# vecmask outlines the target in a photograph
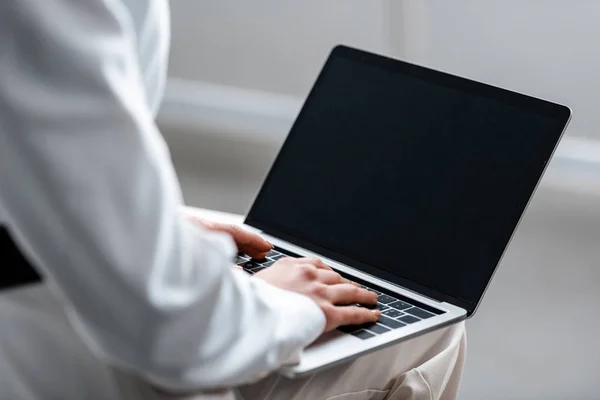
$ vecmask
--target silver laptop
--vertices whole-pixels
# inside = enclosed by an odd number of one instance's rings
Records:
[[[361,326],[346,326],[322,336],[303,353],[299,363],[280,370],[287,377],[300,377],[473,316],[571,115],[567,107],[407,63],[339,45],[331,52],[261,189],[245,222],[277,246],[264,260],[251,260],[241,254],[235,261],[251,274],[268,267],[281,257],[318,256],[344,276],[379,294],[380,322]]]

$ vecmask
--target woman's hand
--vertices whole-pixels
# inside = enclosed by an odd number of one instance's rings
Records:
[[[247,231],[236,225],[221,223],[205,220],[189,214],[185,213],[184,214],[193,221],[201,225],[208,230],[222,232],[229,234],[233,239],[237,246],[239,251],[255,259],[263,259],[269,251],[274,247],[273,245],[256,234]]]
[[[358,285],[350,283],[317,258],[282,258],[271,266],[255,274],[254,278],[261,279],[279,288],[301,294],[310,298],[317,304],[324,314],[326,319],[325,331],[329,331],[344,325],[357,325],[376,322],[381,314],[379,310],[356,306],[359,304],[374,307],[377,303],[377,294],[362,288]]]

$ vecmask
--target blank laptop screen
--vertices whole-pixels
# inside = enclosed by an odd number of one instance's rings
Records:
[[[251,210],[247,222],[265,230],[343,261],[355,261],[367,272],[398,282],[413,282],[422,287],[474,304],[479,301],[535,188],[568,120],[568,108],[437,72],[342,47],[334,50],[309,96]]]

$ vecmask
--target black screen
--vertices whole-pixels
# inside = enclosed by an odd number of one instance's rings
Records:
[[[249,215],[248,222],[306,244],[311,244],[359,262],[367,272],[383,272],[393,281],[397,277],[464,301],[475,304],[482,294],[538,181],[568,119],[554,117],[550,109],[539,110],[506,100],[516,94],[482,85],[481,90],[470,91],[460,87],[463,80],[413,66],[388,68],[353,57],[336,56],[335,50],[321,74],[276,161]],[[494,90],[510,94],[506,99],[493,97]],[[480,84],[464,80],[473,89]]]

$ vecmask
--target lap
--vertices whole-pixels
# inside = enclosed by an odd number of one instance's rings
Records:
[[[239,394],[245,399],[328,399],[343,400],[392,398],[413,399],[426,399],[451,398],[455,397],[464,362],[466,339],[464,323],[459,323],[450,327],[435,331],[399,344],[388,347],[360,358],[347,364],[338,366],[304,379],[292,380],[276,375],[272,375],[254,384],[239,388]]]
[[[90,351],[70,325],[60,304],[45,287],[39,286],[0,295],[0,386],[15,398],[25,397],[33,399],[59,398],[64,399],[79,398],[142,399],[177,398],[159,395],[141,380],[111,368],[102,362]],[[448,399],[454,398],[464,361],[465,343],[464,324],[460,323],[378,351],[348,363],[303,379],[292,380],[273,374],[258,382],[240,388],[237,394],[246,400],[265,399],[324,399],[347,400],[391,398],[412,399],[444,399],[442,392],[450,393]],[[207,395],[185,396],[185,399],[200,400],[223,397]],[[427,391],[430,396],[422,397]]]

